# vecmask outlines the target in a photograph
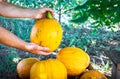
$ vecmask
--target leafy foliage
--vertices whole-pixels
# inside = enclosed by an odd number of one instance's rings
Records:
[[[120,22],[120,18],[119,20],[120,14],[120,1],[118,0],[113,0],[115,1],[111,0],[89,0],[83,5],[76,5],[78,6],[74,8],[73,13],[73,18],[72,16],[73,20],[72,21],[76,23],[79,23],[84,22],[90,19],[91,21],[91,19],[95,21],[92,22],[92,26],[96,27],[94,28],[102,26],[107,26],[109,28],[115,27],[115,24],[119,22]]]
[[[61,47],[72,46],[78,47],[81,48],[86,51],[90,54],[98,54],[98,55],[102,52],[99,52],[103,50],[102,49],[112,46],[119,46],[120,42],[117,41],[120,41],[120,35],[118,35],[120,32],[120,31],[113,32],[104,30],[103,28],[100,28],[95,31],[93,30],[95,29],[89,29],[84,27],[80,28],[79,27],[77,28],[71,28],[65,27],[63,28],[64,30],[63,34],[64,33],[63,37],[64,35],[63,40],[61,46]],[[114,43],[114,38],[116,41],[115,45]]]

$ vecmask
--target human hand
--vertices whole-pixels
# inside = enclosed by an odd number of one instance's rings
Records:
[[[28,43],[25,47],[26,50],[32,53],[40,55],[50,55],[52,53],[47,51],[49,51],[49,48],[40,46],[34,43]]]
[[[52,14],[54,18],[54,13],[53,9],[49,8],[40,8],[34,9],[22,7],[17,6],[9,3],[2,0],[0,0],[0,15],[5,17],[14,18],[28,18],[37,19],[41,19],[46,17],[46,14],[48,11],[52,13]]]
[[[48,11],[51,12],[51,13],[54,18],[54,13],[53,9],[49,8],[37,8],[39,9],[34,9],[35,13],[34,11],[34,15],[33,18],[36,19],[41,19],[46,17]]]

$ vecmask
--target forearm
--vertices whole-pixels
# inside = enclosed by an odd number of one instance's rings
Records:
[[[35,15],[35,11],[33,9],[20,7],[16,6],[12,4],[10,4],[6,2],[2,1],[1,3],[0,1],[0,15],[3,16],[13,18],[33,18]],[[33,11],[34,11],[34,12],[33,13]]]
[[[4,28],[0,26],[0,43],[4,44],[8,46],[9,46],[20,49],[25,50],[26,50],[25,45],[27,45],[27,43],[19,38],[15,35],[5,29]]]

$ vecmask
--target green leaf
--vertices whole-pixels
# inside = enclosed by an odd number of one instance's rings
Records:
[[[78,4],[83,5],[89,0],[82,0],[78,1],[81,3]]]
[[[96,35],[97,34],[97,30],[95,29],[92,31],[93,35]]]
[[[75,13],[74,14],[72,17],[74,19],[81,15],[80,12],[78,13],[79,12]]]
[[[69,46],[75,45],[73,44],[76,42],[76,38],[73,38],[70,42]]]
[[[75,19],[69,21],[71,22],[78,23],[84,23],[86,20],[87,22],[88,16],[82,16]]]
[[[88,9],[89,1],[87,0],[88,1],[84,0],[87,1],[85,3],[81,5],[82,4],[77,5],[74,9],[75,10]]]

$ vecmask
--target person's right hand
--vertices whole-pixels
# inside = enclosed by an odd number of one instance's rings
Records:
[[[27,43],[29,44],[25,45],[25,49],[29,52],[34,53],[32,54],[45,55],[50,55],[52,53],[47,51],[49,51],[49,48],[40,46],[34,43]]]
[[[48,11],[51,12],[51,13],[54,18],[54,13],[53,9],[49,8],[36,8],[38,9],[34,9],[33,14],[34,14],[33,18],[36,19],[41,19],[46,17]]]

